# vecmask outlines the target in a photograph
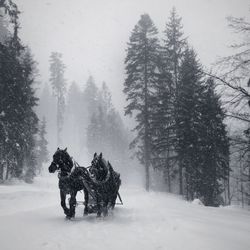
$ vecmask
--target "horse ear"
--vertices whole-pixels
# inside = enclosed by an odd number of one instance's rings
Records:
[[[97,154],[95,151],[94,156],[95,159],[97,155]]]
[[[102,159],[102,151],[99,156],[100,159]]]
[[[66,152],[67,152],[67,147],[63,150]]]

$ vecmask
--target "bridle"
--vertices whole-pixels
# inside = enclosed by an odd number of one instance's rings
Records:
[[[54,159],[55,157],[53,156],[53,162],[52,160],[51,165],[53,165],[56,172],[57,171],[58,171],[60,176],[61,172],[66,172],[67,174],[71,174],[69,173],[73,171],[71,171],[67,172],[69,171],[64,171],[62,170],[63,166],[63,165],[67,165],[62,158],[63,158],[61,153],[60,151],[59,157],[58,155],[56,160]],[[73,169],[72,167],[71,170]]]
[[[92,178],[93,182],[97,184],[103,184],[107,182],[109,180],[110,176],[109,164],[104,162],[103,163],[103,159],[100,159],[97,158],[93,159],[90,167],[90,172],[92,172],[92,170],[95,174],[94,175],[92,174],[93,175]],[[104,164],[107,172],[105,177],[104,180],[98,180],[96,179],[96,175],[95,171],[96,172],[100,171],[100,162],[98,161],[102,161],[102,165],[103,164]],[[94,168],[95,170],[94,172],[92,169],[91,168]]]

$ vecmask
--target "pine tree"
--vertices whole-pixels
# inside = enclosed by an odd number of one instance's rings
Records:
[[[127,132],[124,127],[124,125],[119,114],[115,109],[112,103],[112,99],[111,94],[106,84],[103,83],[98,100],[98,110],[93,114],[88,127],[87,132],[87,145],[91,158],[94,152],[103,152],[106,158],[113,162],[117,167],[121,169],[124,165],[124,164],[128,159],[127,151],[128,147]]]
[[[158,50],[159,46],[157,36],[157,30],[148,14],[143,14],[133,30],[128,44],[127,55],[125,60],[126,68],[126,77],[124,85],[124,92],[127,96],[128,105],[125,108],[125,115],[132,115],[134,112],[137,125],[134,130],[138,133],[136,137],[131,144],[131,146],[136,148],[138,158],[145,168],[146,180],[145,186],[147,191],[149,188],[149,175],[151,143],[150,128],[152,109],[152,96],[154,92],[156,79],[157,79],[156,74],[158,58]]]
[[[111,97],[111,94],[108,88],[106,83],[104,82],[103,82],[100,94],[101,96],[102,107],[103,107],[105,111],[106,109],[106,112],[110,112],[113,108]]]
[[[45,137],[46,135],[46,121],[44,116],[39,127],[37,143],[37,147],[36,151],[37,157],[37,169],[38,173],[41,173],[42,168],[43,164],[48,162],[49,158],[49,153],[47,149],[48,142]]]
[[[66,81],[64,77],[65,66],[62,61],[62,54],[53,51],[50,57],[50,82],[52,86],[55,95],[57,99],[57,144],[60,145],[61,143],[61,133],[63,125],[63,119],[65,108],[65,99],[66,85]]]
[[[81,120],[81,130],[84,131],[81,136],[82,146],[84,148],[87,143],[87,136],[86,132],[89,125],[92,119],[92,116],[98,112],[98,106],[99,106],[98,102],[99,96],[99,92],[94,80],[95,79],[91,76],[90,76],[87,81],[82,95],[81,108],[80,118]],[[91,152],[91,156],[92,158],[92,154]]]
[[[90,76],[87,81],[87,83],[83,93],[83,104],[87,109],[87,115],[88,121],[89,121],[94,113],[97,112],[98,108],[98,95],[99,95],[97,86],[96,85],[93,77],[91,76]]]
[[[173,81],[175,85],[176,90],[178,86],[178,82],[180,66],[186,46],[187,45],[186,38],[183,37],[183,30],[182,32],[183,27],[181,23],[181,18],[177,15],[176,10],[173,6],[173,8],[171,11],[169,21],[166,23],[166,27],[164,33],[165,34],[163,50],[163,57],[165,64],[165,68],[167,68],[172,71],[173,77]]]
[[[180,167],[185,174],[186,192],[187,199],[193,199],[195,195],[195,186],[198,179],[202,177],[199,176],[200,170],[200,157],[199,159],[200,144],[199,131],[202,123],[201,116],[201,104],[203,100],[204,87],[202,84],[201,66],[196,58],[195,52],[191,49],[186,49],[183,60],[180,66],[179,77],[179,89],[178,98],[176,102],[176,110],[178,115],[176,121],[178,125],[176,132],[176,150],[178,155],[178,159]]]
[[[180,65],[183,58],[184,52],[187,45],[186,38],[183,37],[183,30],[182,32],[183,27],[181,23],[181,18],[177,15],[175,7],[171,11],[169,20],[166,24],[166,27],[164,32],[165,36],[164,41],[164,45],[162,49],[163,74],[170,72],[172,76],[172,79],[167,81],[169,86],[168,92],[170,96],[170,99],[168,105],[165,109],[167,113],[171,114],[168,124],[172,124],[175,123],[175,129],[178,129],[179,124],[177,123],[178,117],[178,111],[174,108],[178,106],[174,103],[177,101],[180,87],[179,88],[179,83]],[[178,158],[177,158],[179,166],[178,170],[179,178],[179,190],[180,194],[183,194],[183,171],[182,166],[179,162]],[[164,133],[169,136],[169,140],[167,150],[171,152],[172,147],[169,150],[169,145],[172,145],[171,138],[175,136],[174,130]],[[170,155],[173,156],[174,152]],[[173,169],[173,163],[171,167]]]
[[[77,149],[82,150],[83,139],[84,139],[86,131],[83,126],[86,124],[86,107],[83,105],[82,94],[78,85],[74,82],[70,85],[68,92],[67,99],[67,103],[65,115],[64,129],[63,133],[65,141],[69,147],[73,147],[74,145],[74,149]],[[67,132],[71,130],[70,134]]]
[[[46,82],[43,87],[39,96],[39,102],[37,107],[36,110],[35,110],[38,116],[40,121],[42,121],[44,116],[46,123],[46,128],[47,138],[50,138],[48,147],[48,151],[53,150],[57,147],[57,139],[55,135],[56,135],[57,131],[57,123],[55,118],[57,115],[57,101],[52,92],[50,85]]]
[[[10,33],[8,29],[8,23],[6,19],[5,20],[5,15],[3,14],[4,10],[3,12],[1,8],[0,11],[0,43],[4,44],[7,40],[10,35]]]
[[[7,171],[5,178],[15,177],[20,178],[24,176],[30,168],[35,168],[35,164],[31,166],[27,163],[34,159],[33,155],[35,144],[35,135],[37,132],[38,119],[33,109],[37,104],[38,99],[35,96],[34,84],[35,82],[35,64],[29,50],[23,46],[19,37],[18,36],[19,27],[18,18],[19,12],[17,6],[10,1],[8,2],[11,4],[4,6],[7,8],[5,13],[9,13],[11,22],[13,25],[13,33],[10,33],[10,37],[2,44],[0,44],[0,91],[1,95],[0,102],[0,115],[0,131],[1,135],[0,140],[0,148],[2,160],[1,168],[5,167]]]
[[[212,79],[208,79],[206,83],[206,90],[204,94],[204,102],[202,105],[201,114],[202,128],[200,131],[200,145],[201,143],[200,155],[202,156],[200,164],[202,164],[201,178],[196,188],[197,193],[203,198],[205,205],[214,206],[221,205],[219,198],[223,190],[222,181],[228,181],[229,175],[229,139],[228,139],[225,125],[223,121],[225,117],[225,112],[222,110],[219,95],[215,91],[215,85]]]
[[[99,106],[97,112],[94,113],[91,118],[89,125],[87,129],[87,144],[88,150],[91,156],[92,156],[94,152],[103,152],[104,155],[108,155],[108,150],[107,133],[107,118],[106,114],[101,106]]]
[[[174,167],[176,159],[176,154],[174,149],[175,129],[174,110],[175,98],[175,92],[174,92],[172,75],[170,71],[163,62],[162,57],[159,61],[158,66],[159,69],[158,78],[155,85],[156,91],[153,100],[153,108],[151,132],[152,136],[152,146],[151,150],[152,154],[152,161],[153,167],[163,172],[164,180],[168,187],[168,191],[171,192],[171,182],[174,175],[175,171]]]

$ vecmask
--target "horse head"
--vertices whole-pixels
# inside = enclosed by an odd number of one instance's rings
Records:
[[[108,172],[107,164],[105,160],[102,156],[102,154],[101,152],[98,156],[96,152],[91,163],[91,165],[89,171],[92,176],[97,180],[100,181],[106,178],[106,176]]]
[[[73,162],[70,156],[67,151],[67,148],[66,148],[63,150],[59,148],[58,148],[56,152],[55,152],[53,156],[53,160],[51,163],[51,164],[48,169],[50,173],[54,173],[56,170],[60,170],[62,172],[66,174],[70,172],[73,166]]]

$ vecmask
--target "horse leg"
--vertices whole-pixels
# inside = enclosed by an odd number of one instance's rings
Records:
[[[101,208],[100,198],[98,196],[100,195],[97,195],[97,200],[96,198],[97,204],[97,217],[101,217],[102,207]]]
[[[115,206],[118,193],[118,190],[111,198],[111,206],[110,206],[112,210],[113,210]]]
[[[71,191],[70,194],[70,201],[69,199],[70,211],[68,217],[70,217],[70,218],[75,216],[76,199],[76,197],[77,191]]]
[[[65,191],[64,193],[62,189],[60,189],[60,193],[61,203],[61,207],[63,208],[65,216],[66,215],[68,215],[70,211],[69,210],[66,205],[65,199],[66,201],[66,196]]]
[[[108,199],[105,199],[102,210],[104,218],[105,217],[108,215],[108,201],[109,203]]]
[[[84,194],[85,206],[84,211],[84,215],[88,215],[88,209],[89,195],[87,190],[84,186],[83,188]]]

